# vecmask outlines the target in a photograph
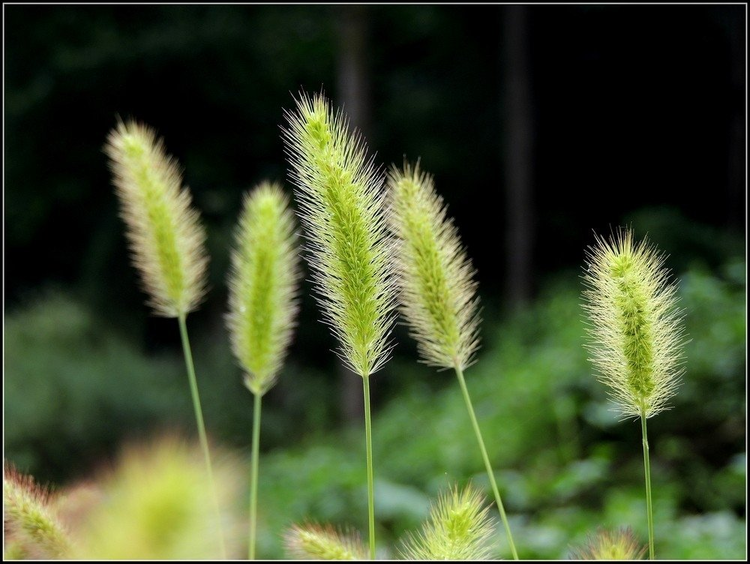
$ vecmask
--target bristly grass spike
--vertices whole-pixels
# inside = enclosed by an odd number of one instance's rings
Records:
[[[388,361],[392,345],[389,341],[395,315],[395,290],[392,271],[393,246],[386,225],[382,176],[366,153],[365,143],[359,132],[349,133],[347,120],[342,111],[334,112],[325,97],[300,94],[295,112],[286,112],[288,126],[283,135],[302,223],[307,237],[307,259],[312,268],[315,285],[324,318],[339,341],[339,356],[346,365],[363,378],[367,467],[370,559],[375,559],[374,484],[372,452],[369,378]]]
[[[647,419],[668,408],[668,402],[675,394],[683,371],[684,347],[683,311],[677,308],[677,288],[664,264],[666,257],[644,238],[640,243],[635,243],[632,229],[620,228],[607,240],[595,234],[596,245],[587,250],[587,267],[584,276],[584,309],[589,319],[588,333],[590,341],[587,346],[599,380],[607,385],[618,411],[625,417],[641,418],[650,560],[655,558],[653,514],[650,469],[650,452],[647,433]]]

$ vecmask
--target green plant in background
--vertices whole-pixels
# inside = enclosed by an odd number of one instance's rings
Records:
[[[666,257],[645,240],[634,243],[632,229],[619,229],[608,241],[596,236],[597,245],[587,251],[588,266],[584,278],[584,307],[590,319],[589,329],[591,360],[598,374],[599,380],[608,385],[619,412],[625,417],[640,418],[642,429],[650,559],[654,559],[654,532],[647,419],[668,408],[666,403],[675,393],[682,372],[683,344],[682,312],[676,306],[677,285],[671,282],[668,270],[663,266]]]
[[[206,271],[208,260],[204,247],[205,233],[200,223],[198,212],[192,208],[190,191],[182,186],[181,175],[175,160],[166,154],[163,143],[148,126],[131,121],[126,124],[122,121],[110,134],[104,149],[110,160],[114,183],[121,205],[121,213],[126,225],[126,233],[132,254],[133,262],[140,274],[144,290],[150,297],[149,304],[156,315],[178,319],[180,332],[199,434],[209,475],[209,482],[214,490],[210,455],[186,324],[187,314],[196,309],[206,292]],[[215,501],[215,509],[218,517],[218,506]]]
[[[325,319],[340,342],[339,356],[350,369],[362,377],[363,383],[367,459],[370,557],[375,559],[374,494],[369,379],[388,359],[389,348],[388,337],[392,328],[395,293],[393,285],[391,260],[392,246],[388,237],[383,206],[382,181],[372,163],[366,159],[366,147],[360,135],[348,133],[348,121],[342,112],[334,113],[322,94],[312,97],[302,94],[297,102],[296,113],[287,113],[288,126],[283,135],[290,163],[302,220],[309,243],[307,258],[313,270],[316,288]]]
[[[641,560],[647,550],[647,546],[640,543],[630,528],[626,527],[611,531],[600,528],[596,533],[588,536],[586,542],[583,546],[576,547],[571,550],[570,558],[578,560]]]
[[[36,484],[32,477],[20,473],[12,466],[6,463],[4,467],[3,503],[4,509],[4,559],[56,559],[69,557],[71,546],[69,534],[57,515],[48,491]]]
[[[431,509],[429,518],[418,534],[408,534],[400,551],[403,558],[407,560],[444,560],[448,561],[465,560],[488,560],[491,556],[489,541],[493,533],[493,522],[489,515],[489,507],[485,505],[485,498],[475,489],[469,485],[459,492],[457,487],[452,488],[449,492],[442,494]]]
[[[420,171],[419,167],[406,164],[404,170],[392,169],[388,180],[389,202],[389,226],[397,241],[397,250],[395,258],[401,310],[417,343],[422,361],[437,368],[453,369],[457,376],[514,558],[518,556],[495,478],[466,384],[463,372],[473,361],[475,353],[479,346],[479,317],[473,268],[460,241],[457,230],[448,215],[443,199],[435,193],[432,177]]]
[[[286,197],[278,185],[263,183],[246,196],[237,227],[229,282],[229,310],[227,321],[233,351],[245,373],[245,385],[254,394],[254,401],[250,496],[249,560],[255,558],[256,538],[259,441],[261,417],[261,398],[275,382],[291,339],[298,307],[295,298],[297,281],[299,276],[297,251],[295,244],[295,222]]]
[[[292,558],[306,560],[363,560],[367,559],[367,553],[357,533],[340,531],[330,525],[320,525],[312,523],[301,525],[295,525],[286,532],[284,539],[287,554]]]

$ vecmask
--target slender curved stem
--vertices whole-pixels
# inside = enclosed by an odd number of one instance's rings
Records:
[[[367,464],[368,498],[369,520],[369,545],[370,559],[374,561],[376,556],[375,543],[375,529],[374,506],[374,482],[371,427],[370,395],[369,380],[369,376],[364,376],[363,381],[364,400]]]
[[[252,438],[251,473],[250,500],[249,517],[250,515],[249,545],[249,560],[255,560],[256,531],[257,513],[258,470],[259,456],[259,442],[261,419],[261,394],[257,393],[254,396],[253,429]]]
[[[514,560],[519,560],[519,558],[513,540],[511,532],[499,491],[489,459],[469,394],[461,368],[456,364],[455,369],[463,394],[463,395],[483,458],[488,476],[490,480],[495,498],[508,539]]]
[[[196,378],[191,349],[188,336],[186,324],[186,313],[181,313],[178,318],[183,349],[197,425],[199,434],[200,441],[206,463],[210,488],[217,520],[219,541],[221,550],[222,558],[226,560],[226,550],[222,530],[220,513],[213,476],[208,443],[202,412]]]
[[[649,559],[655,560],[654,535],[653,510],[652,500],[651,485],[650,459],[648,439],[647,436],[647,427],[645,410],[641,409],[642,437],[646,493],[647,511],[649,542]]]

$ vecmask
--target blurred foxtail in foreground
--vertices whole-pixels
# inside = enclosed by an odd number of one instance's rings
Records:
[[[99,474],[91,483],[101,493],[92,504],[75,530],[75,547],[71,556],[77,560],[186,560],[205,559],[214,560],[224,558],[224,546],[217,540],[223,537],[222,531],[228,531],[231,540],[239,520],[233,509],[233,501],[241,484],[240,466],[226,453],[222,453],[215,468],[218,487],[217,492],[222,519],[216,520],[210,508],[213,494],[208,486],[208,477],[200,448],[175,437],[167,436],[143,443],[128,446],[111,466]],[[235,555],[238,544],[230,541],[230,552]]]
[[[646,240],[635,244],[632,230],[621,228],[607,241],[597,235],[596,245],[587,251],[587,267],[584,277],[584,307],[589,319],[588,329],[590,358],[600,380],[607,385],[618,410],[623,416],[641,418],[649,536],[649,557],[654,560],[654,536],[649,451],[646,420],[667,408],[667,402],[675,393],[682,373],[684,334],[682,323],[683,312],[677,308],[677,285],[670,281],[670,273],[664,266],[665,256]]]
[[[72,545],[68,532],[56,513],[48,490],[36,484],[31,476],[21,474],[7,462],[4,466],[3,498],[4,516],[4,559],[16,560],[25,559],[58,559],[69,558]]]
[[[295,243],[295,222],[286,197],[277,184],[263,183],[246,195],[236,230],[229,279],[229,310],[227,322],[233,352],[245,374],[245,385],[254,394],[254,416],[251,463],[249,559],[255,558],[257,505],[259,442],[262,396],[273,386],[280,371],[291,339],[298,307],[295,299],[299,274],[297,251]]]
[[[312,270],[316,289],[325,320],[340,343],[339,355],[343,362],[363,378],[368,479],[370,558],[375,559],[374,497],[369,379],[388,359],[390,348],[389,337],[393,324],[395,291],[393,286],[391,261],[392,247],[386,228],[381,176],[366,155],[366,147],[361,135],[348,132],[348,122],[343,113],[333,111],[324,96],[300,94],[295,112],[287,112],[288,127],[283,134],[301,219],[307,239],[307,258]]]
[[[639,542],[630,528],[626,527],[611,531],[604,529],[600,529],[594,534],[588,535],[585,545],[572,548],[570,558],[576,560],[641,560],[646,552],[648,547]]]
[[[208,258],[204,246],[205,234],[199,220],[199,214],[191,205],[191,195],[187,188],[182,188],[182,179],[177,163],[166,152],[163,143],[151,128],[133,121],[121,122],[109,135],[104,149],[109,158],[114,183],[119,200],[134,264],[140,274],[143,287],[150,297],[149,303],[156,315],[178,318],[181,338],[198,430],[210,478],[211,470],[210,455],[186,324],[187,314],[197,308],[205,293]],[[218,502],[214,502],[217,520],[219,516]]]
[[[293,558],[303,560],[363,560],[367,559],[367,553],[357,533],[341,531],[330,525],[321,525],[311,523],[302,525],[295,525],[285,533],[285,545],[287,554]]]
[[[415,166],[405,164],[403,171],[394,167],[390,172],[388,180],[389,226],[396,240],[395,258],[400,308],[418,345],[421,361],[440,368],[452,368],[456,373],[514,559],[518,557],[505,511],[463,374],[464,369],[470,365],[479,346],[479,316],[473,267],[459,238],[457,229],[447,214],[447,209],[441,197],[436,194],[432,177]]]

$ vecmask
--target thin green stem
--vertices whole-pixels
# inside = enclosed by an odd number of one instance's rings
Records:
[[[649,541],[649,559],[655,560],[654,535],[653,512],[651,486],[650,457],[647,433],[647,427],[645,409],[641,408],[642,435],[643,453],[646,491],[647,513]]]
[[[213,476],[208,443],[202,412],[196,378],[191,349],[188,336],[186,324],[186,313],[181,313],[178,318],[183,349],[187,369],[195,415],[198,428],[200,441],[206,463],[209,481],[218,527],[218,533],[222,557],[226,560],[226,550],[223,537],[219,507]]]
[[[482,455],[488,476],[490,480],[495,498],[508,539],[514,560],[519,560],[519,558],[513,540],[507,517],[504,508],[499,491],[480,430],[465,381],[462,369],[456,364],[455,369],[462,391],[465,402]]]
[[[255,560],[256,531],[257,513],[258,470],[259,454],[259,443],[261,419],[261,394],[255,392],[254,397],[253,430],[252,439],[251,475],[250,498],[250,505],[249,514],[250,518],[249,543],[249,560]]]
[[[364,376],[363,381],[364,400],[367,464],[368,496],[369,522],[369,545],[370,559],[374,561],[376,556],[375,543],[375,529],[374,506],[374,478],[373,467],[371,421],[370,399],[369,376]]]

